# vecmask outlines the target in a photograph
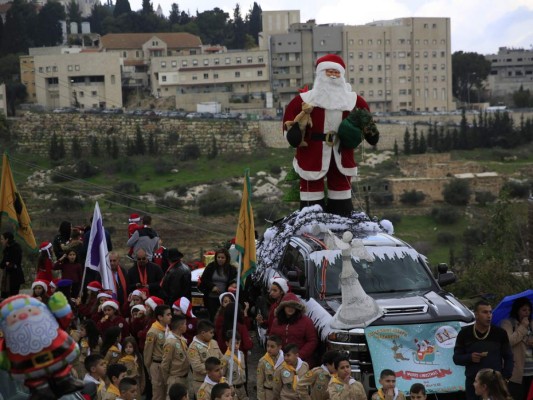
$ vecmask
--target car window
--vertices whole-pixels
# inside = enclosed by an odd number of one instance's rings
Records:
[[[290,284],[295,284],[302,288],[306,286],[306,275],[305,260],[303,256],[299,251],[299,250],[291,245],[288,245],[283,256],[280,264],[281,266],[281,271],[286,278],[288,279]]]

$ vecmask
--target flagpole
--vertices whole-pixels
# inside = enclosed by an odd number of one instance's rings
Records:
[[[85,285],[86,272],[87,268],[88,267],[84,266],[83,274],[81,283],[80,290],[78,296],[78,298],[82,299],[81,298],[83,293],[84,283]]]
[[[229,381],[229,385],[232,386],[234,364],[235,344],[236,335],[237,321],[239,306],[240,288],[241,284],[240,280],[242,265],[242,255],[239,251],[238,261],[237,280],[236,301],[235,299],[234,313],[232,333],[231,348],[230,360]]]

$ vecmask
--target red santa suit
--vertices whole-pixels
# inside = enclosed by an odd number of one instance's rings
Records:
[[[293,163],[293,167],[300,177],[300,198],[303,206],[324,202],[324,178],[327,178],[328,192],[328,205],[339,201],[344,203],[349,202],[351,212],[351,177],[357,176],[357,165],[354,158],[354,149],[340,147],[339,141],[334,139],[340,124],[355,107],[369,110],[368,103],[354,92],[344,80],[345,66],[341,57],[334,55],[327,55],[317,60],[316,79],[313,89],[297,96],[287,105],[283,120],[284,127],[287,121],[293,121],[302,110],[302,106],[304,102],[314,107],[311,113],[312,127],[308,125],[303,137],[308,146],[298,146]],[[335,69],[340,72],[340,77],[335,78],[327,77],[325,70]],[[333,132],[333,142],[327,142],[329,132]]]

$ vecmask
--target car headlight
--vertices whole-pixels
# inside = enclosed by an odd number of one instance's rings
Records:
[[[342,342],[349,343],[350,341],[350,334],[346,332],[333,332],[328,335],[328,339],[331,341],[336,342]]]

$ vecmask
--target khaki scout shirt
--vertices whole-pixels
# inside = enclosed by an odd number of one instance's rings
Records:
[[[150,367],[153,361],[161,363],[163,356],[163,348],[165,341],[165,327],[157,321],[152,324],[151,328],[147,332],[144,350],[143,355],[144,359],[144,363],[147,369],[150,370]]]
[[[284,358],[283,351],[280,351],[276,359],[272,359],[270,355],[267,353],[259,360],[257,368],[257,396],[258,400],[265,400],[266,397],[265,390],[272,390],[273,384],[273,380],[275,371],[283,362]]]
[[[325,400],[329,399],[328,390],[328,386],[331,376],[327,368],[323,365],[307,372],[298,382],[296,390],[301,400]]]
[[[236,386],[242,384],[246,383],[245,363],[244,354],[239,350],[238,356],[234,356],[233,375],[232,380],[232,384]],[[223,357],[222,362],[222,366],[223,374],[229,382],[230,363],[230,359],[231,355],[229,349]]]
[[[206,375],[205,364],[206,359],[210,357],[215,357],[221,360],[223,356],[216,341],[212,340],[208,343],[203,342],[195,336],[188,349],[188,354],[190,365],[193,371],[193,380],[199,382],[203,382]]]
[[[177,336],[172,333],[169,336],[165,341],[163,349],[163,354],[161,366],[161,369],[165,383],[168,380],[169,376],[186,377],[188,374],[189,369],[188,348],[186,339],[181,336]]]
[[[296,385],[299,379],[303,378],[309,369],[309,367],[307,363],[298,358],[298,362],[296,368],[291,368],[284,363],[275,371],[273,388],[274,398],[284,400],[299,400],[299,397],[296,391]]]
[[[352,378],[350,378],[350,382],[348,383],[343,382],[334,375],[331,379],[328,388],[328,392],[331,400],[365,400],[367,399],[365,391],[363,385],[359,382]]]

